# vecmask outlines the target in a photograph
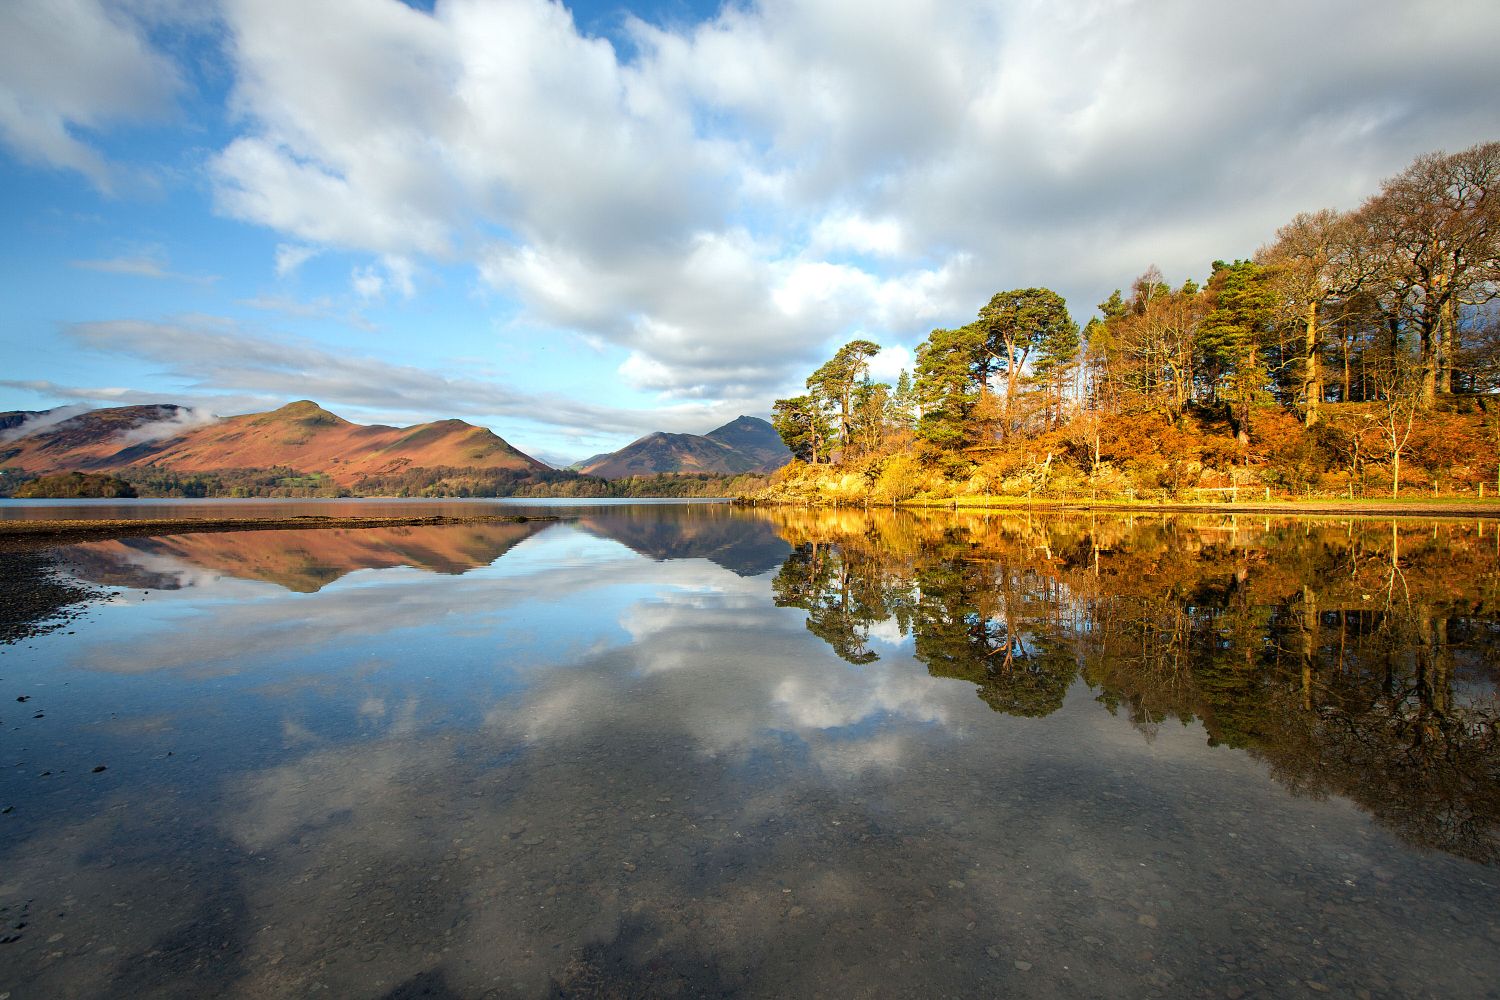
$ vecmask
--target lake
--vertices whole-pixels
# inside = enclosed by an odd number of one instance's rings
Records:
[[[183,535],[88,542],[55,551],[59,566],[95,596],[53,629],[0,645],[0,993],[13,997],[1041,996],[1046,997],[1500,997],[1500,524],[1491,521],[745,509],[721,504],[586,504],[538,506],[560,521]],[[160,504],[4,505],[0,516],[119,516],[122,508],[163,516]],[[385,513],[384,505],[345,501],[342,511]]]

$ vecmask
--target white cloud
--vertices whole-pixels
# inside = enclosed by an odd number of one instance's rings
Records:
[[[899,221],[889,218],[873,220],[854,214],[829,215],[819,221],[813,232],[812,248],[822,251],[850,250],[857,253],[888,257],[901,253],[904,247],[902,227]]]
[[[89,410],[90,406],[79,404],[71,404],[40,412],[32,413],[22,419],[20,423],[8,428],[0,428],[0,443],[43,431]]]
[[[79,269],[159,280],[174,280],[200,284],[211,284],[219,280],[218,275],[200,275],[180,273],[171,270],[165,254],[158,249],[153,248],[136,253],[109,258],[93,259],[81,259],[70,261],[70,265]]]
[[[293,274],[305,263],[320,252],[319,248],[301,244],[290,244],[284,243],[278,245],[275,250],[275,272],[278,277],[284,278]]]
[[[914,371],[915,363],[913,353],[900,345],[892,347],[883,347],[880,353],[869,359],[869,375],[874,381],[890,383],[893,387],[903,369],[909,374]]]
[[[853,0],[766,0],[682,29],[628,21],[632,56],[579,33],[564,6],[539,0],[441,0],[430,15],[393,1],[231,0],[226,9],[237,75],[234,102],[246,128],[214,161],[223,210],[303,241],[368,252],[380,259],[354,276],[361,293],[410,292],[412,267],[423,258],[473,261],[487,284],[519,298],[532,322],[575,330],[626,349],[625,378],[671,399],[759,398],[799,382],[806,366],[853,333],[908,347],[935,325],[962,322],[996,289],[1046,283],[1070,295],[1079,314],[1153,261],[1176,276],[1203,272],[1211,258],[1248,253],[1297,209],[1354,202],[1418,151],[1479,141],[1500,130],[1500,72],[1487,50],[1500,9],[1471,0],[1435,19],[1401,0],[1242,8],[1100,2],[1079,4],[906,2],[871,9]],[[1468,24],[1457,36],[1437,25]]]
[[[377,299],[382,296],[385,288],[385,280],[375,267],[355,267],[351,272],[351,286],[356,294],[363,299]]]
[[[116,183],[116,171],[89,141],[86,134],[122,122],[159,119],[169,112],[183,83],[174,65],[151,47],[141,23],[120,5],[93,0],[9,0],[0,7],[0,139],[21,158],[82,173],[101,191],[110,192]]]
[[[172,416],[143,424],[126,431],[116,439],[120,444],[128,445],[160,440],[178,435],[194,429],[216,423],[220,418],[207,408],[183,407],[174,412]]]
[[[915,0],[871,6],[851,0],[778,0],[726,5],[701,24],[663,27],[629,17],[619,44],[580,33],[565,5],[547,0],[438,0],[430,13],[394,0],[225,0],[220,14],[234,82],[230,110],[236,133],[209,162],[220,211],[279,233],[274,269],[284,279],[324,248],[368,254],[351,272],[351,288],[364,298],[419,295],[432,265],[471,264],[483,283],[520,303],[523,325],[566,329],[623,353],[622,376],[666,399],[759,410],[851,334],[908,349],[933,326],[963,322],[997,289],[1045,283],[1066,294],[1078,315],[1153,262],[1175,279],[1204,273],[1210,259],[1248,254],[1297,210],[1354,204],[1419,152],[1462,147],[1500,135],[1500,65],[1490,53],[1500,14],[1492,0],[1453,0],[1439,15],[1405,0],[1271,1],[1264,5]],[[15,0],[0,7],[0,138],[21,157],[81,172],[106,191],[118,173],[100,156],[93,132],[169,113],[184,77],[149,41],[147,27],[202,17],[176,0]],[[78,265],[151,277],[175,277],[159,259],[127,256]]]

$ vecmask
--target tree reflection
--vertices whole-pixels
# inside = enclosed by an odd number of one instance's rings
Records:
[[[1210,744],[1237,747],[1264,760],[1275,778],[1298,795],[1347,797],[1413,843],[1484,861],[1500,860],[1500,616],[1496,525],[1345,520],[1257,522],[1231,518],[1101,518],[916,514],[842,511],[767,514],[794,548],[774,582],[777,604],[807,610],[807,627],[849,663],[871,663],[870,627],[894,623],[932,675],[968,681],[991,709],[1013,716],[1044,717],[1058,709],[1079,679],[1110,712],[1124,714],[1149,739],[1165,721],[1201,722]]]

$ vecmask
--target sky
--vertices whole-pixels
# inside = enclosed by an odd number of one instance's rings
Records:
[[[930,329],[966,323],[997,290],[1045,285],[1063,294],[1080,324],[1108,294],[1155,264],[1173,281],[1205,277],[1213,260],[1249,256],[1298,211],[1354,207],[1419,154],[1500,139],[1500,5],[1491,0],[1268,0],[1255,4],[1209,0],[767,0],[763,2],[480,0],[5,0],[0,9],[0,410],[171,401],[223,416],[310,398],[351,419],[401,425],[456,416],[486,426],[541,460],[563,465],[656,430],[703,433],[742,414],[764,415],[840,345],[858,336],[884,344],[872,374],[892,381]]]

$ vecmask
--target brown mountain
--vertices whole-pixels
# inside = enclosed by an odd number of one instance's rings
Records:
[[[640,438],[618,451],[592,457],[575,466],[580,472],[609,479],[669,473],[703,473],[732,474],[769,471],[786,463],[792,457],[770,424],[760,418],[741,416],[735,420],[704,435],[656,432]]]
[[[354,424],[305,399],[273,411],[206,421],[193,411],[169,404],[98,409],[49,423],[48,412],[0,414],[0,464],[36,474],[70,470],[115,471],[152,465],[187,473],[286,466],[304,473],[324,473],[343,486],[367,476],[389,475],[413,468],[460,467],[537,472],[549,467],[514,448],[491,431],[454,419],[403,427]],[[28,424],[39,429],[27,434]]]

